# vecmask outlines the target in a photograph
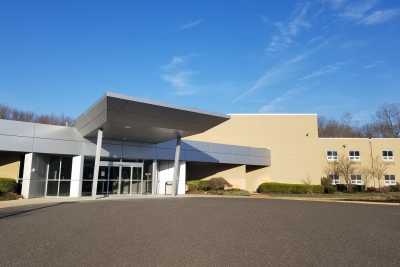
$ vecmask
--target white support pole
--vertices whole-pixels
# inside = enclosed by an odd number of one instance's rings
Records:
[[[32,169],[33,153],[27,153],[24,158],[24,162],[23,179],[22,184],[21,193],[24,198],[29,198],[30,196],[30,188]]]
[[[81,196],[82,188],[83,172],[84,158],[83,154],[78,156],[74,156],[72,159],[71,183],[70,188],[70,196],[73,197],[79,197]]]
[[[153,160],[152,167],[152,194],[154,195],[158,194],[158,164],[157,160]]]
[[[97,187],[100,164],[100,161],[102,146],[103,131],[102,129],[98,129],[97,138],[96,150],[95,159],[94,173],[93,177],[92,194],[93,197],[96,197],[97,193]]]
[[[179,179],[180,164],[179,163],[180,159],[181,143],[181,137],[178,133],[176,141],[176,146],[174,163],[173,182],[173,192],[174,196],[177,196],[178,193]]]

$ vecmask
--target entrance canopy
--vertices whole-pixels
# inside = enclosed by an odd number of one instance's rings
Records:
[[[192,109],[181,108],[153,102],[140,100],[130,97],[113,93],[108,93],[77,119],[75,126],[84,137],[96,137],[98,129],[103,128],[104,139],[131,141],[149,143],[158,143],[174,139],[178,134],[182,137],[193,135],[203,132],[229,119],[229,116],[200,111]]]

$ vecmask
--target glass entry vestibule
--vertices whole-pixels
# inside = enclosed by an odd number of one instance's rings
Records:
[[[151,193],[151,177],[147,176],[144,176],[144,162],[125,162],[105,161],[101,161],[100,164],[99,175],[97,187],[97,194],[100,195],[123,194],[142,194]]]

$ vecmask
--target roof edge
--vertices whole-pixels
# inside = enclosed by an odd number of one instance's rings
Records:
[[[164,107],[167,108],[175,109],[189,112],[198,113],[206,115],[228,119],[230,118],[230,116],[225,114],[214,112],[209,112],[194,108],[189,108],[181,107],[164,103],[162,102],[155,101],[139,98],[133,97],[126,95],[118,93],[112,92],[107,92],[104,97],[109,97],[116,98],[124,100],[139,102],[146,104]]]

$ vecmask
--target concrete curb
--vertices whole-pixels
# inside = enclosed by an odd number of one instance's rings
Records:
[[[67,197],[63,198],[58,198],[54,197],[29,199],[23,199],[4,201],[0,201],[0,209],[26,206],[46,204],[50,204],[70,202],[80,202],[103,201],[110,201],[133,200],[155,199],[198,198],[215,198],[246,199],[271,200],[287,200],[296,201],[317,202],[334,203],[357,204],[371,205],[394,206],[400,206],[400,203],[371,202],[369,201],[352,201],[340,199],[310,198],[294,197],[283,197],[259,195],[243,196],[218,195],[186,194],[188,195],[172,196],[164,195],[156,196],[152,195],[146,196],[121,196],[99,197],[95,198],[89,197],[71,198]]]

